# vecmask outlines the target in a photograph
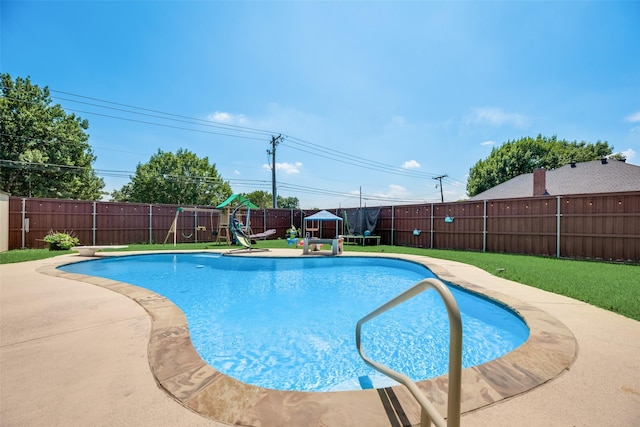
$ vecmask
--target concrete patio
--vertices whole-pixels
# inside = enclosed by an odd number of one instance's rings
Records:
[[[78,258],[78,255],[66,255],[55,258],[18,264],[0,265],[0,425],[5,426],[177,426],[217,426],[228,425],[206,418],[183,405],[161,388],[150,366],[150,337],[152,333],[152,320],[145,308],[123,294],[84,282],[39,273]],[[421,257],[440,277],[471,283],[488,291],[501,293],[522,301],[555,317],[573,333],[578,347],[577,359],[563,373],[532,390],[464,414],[462,426],[639,426],[640,420],[640,323],[578,301],[498,278],[474,267],[449,261]],[[317,420],[303,424],[278,421],[277,417],[261,420],[261,426],[298,425],[334,425],[327,421]],[[270,255],[291,254],[290,250],[273,250]]]

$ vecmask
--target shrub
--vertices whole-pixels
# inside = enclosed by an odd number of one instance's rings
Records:
[[[75,246],[79,245],[79,239],[73,235],[73,232],[69,233],[54,232],[52,230],[42,239],[48,244],[49,250],[68,250]]]

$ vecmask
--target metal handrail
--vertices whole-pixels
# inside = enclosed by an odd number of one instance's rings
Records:
[[[423,280],[378,308],[358,321],[356,328],[356,344],[359,354],[366,364],[403,385],[407,388],[422,407],[421,416],[421,427],[429,427],[432,421],[439,427],[460,427],[460,416],[462,353],[462,322],[458,306],[449,289],[439,280],[430,278]],[[450,328],[449,374],[447,408],[447,421],[440,415],[437,410],[421,391],[414,381],[404,375],[370,359],[364,353],[361,346],[361,327],[366,322],[424,291],[430,288],[435,289],[444,302],[448,313]]]

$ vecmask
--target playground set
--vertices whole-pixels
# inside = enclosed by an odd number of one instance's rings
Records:
[[[168,231],[163,244],[167,243],[171,235],[173,235],[173,243],[176,247],[179,232],[183,239],[192,239],[195,232],[207,231],[207,223],[212,237],[216,237],[214,242],[229,245],[233,242],[239,243],[237,230],[241,230],[243,235],[249,238],[249,241],[267,237],[275,233],[275,230],[268,230],[263,233],[253,234],[250,225],[250,215],[251,209],[259,209],[250,200],[239,194],[234,194],[215,208],[178,207],[174,219]],[[183,227],[180,232],[180,215],[186,212],[194,212],[195,228]],[[208,217],[208,221],[198,222],[203,218]],[[234,229],[234,219],[237,223]]]

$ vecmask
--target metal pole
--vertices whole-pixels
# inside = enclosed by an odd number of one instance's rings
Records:
[[[487,230],[487,200],[484,200],[484,204],[483,223],[483,252],[486,252],[486,248]]]
[[[556,241],[557,239],[556,246],[556,257],[560,259],[560,239],[561,233],[560,235],[561,219],[561,196],[557,196],[557,232]]]
[[[96,226],[97,220],[96,222],[97,212],[97,202],[93,201],[92,225],[92,244],[94,245],[98,244],[96,242]]]
[[[395,206],[392,205],[391,208],[392,215],[391,222],[391,246],[395,245],[394,244],[395,223],[395,214],[394,216],[395,210]]]
[[[198,212],[196,209],[194,212],[194,230],[193,232],[195,237],[194,238],[194,242],[197,243],[198,243]],[[197,208],[197,206],[194,206],[194,208]]]
[[[21,220],[22,218],[21,225],[21,248],[24,249],[26,248],[25,244],[26,238],[25,232],[26,214],[26,199],[22,197],[22,205]]]
[[[153,225],[152,216],[153,205],[151,204],[149,204],[149,244],[152,244],[153,242],[153,230],[152,223]]]
[[[431,204],[430,226],[430,249],[433,249],[434,233],[434,204]]]

